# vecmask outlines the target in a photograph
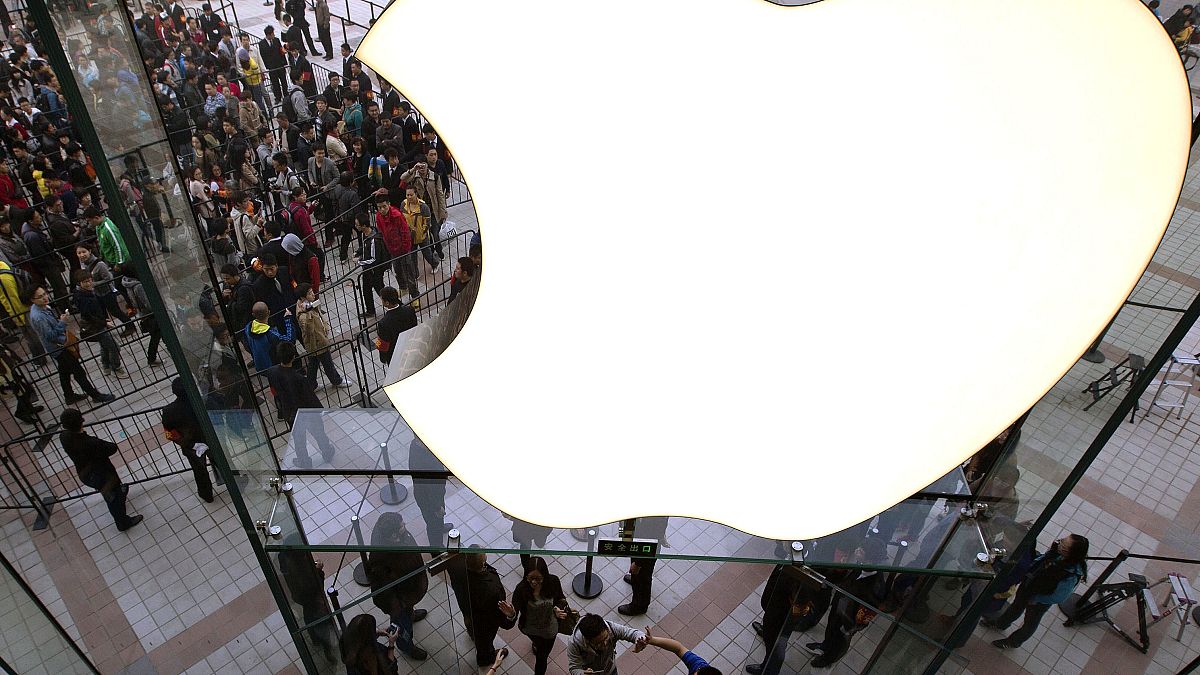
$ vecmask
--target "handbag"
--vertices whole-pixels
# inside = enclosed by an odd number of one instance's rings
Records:
[[[72,330],[68,329],[65,334],[65,339],[63,349],[76,358],[80,358],[80,352],[78,344],[79,339]]]
[[[570,607],[564,602],[559,608],[564,609],[568,615],[564,618],[557,618],[558,628],[558,633],[569,636],[573,634],[576,626],[580,619],[580,615],[579,611]]]

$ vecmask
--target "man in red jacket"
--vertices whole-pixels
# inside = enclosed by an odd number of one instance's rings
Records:
[[[419,293],[416,282],[417,270],[415,255],[412,255],[412,236],[407,222],[402,212],[393,206],[389,194],[384,188],[376,193],[376,227],[382,236],[392,258],[393,269],[397,277],[398,285],[403,287],[410,294],[410,300],[415,302]]]
[[[14,181],[10,174],[10,169],[7,162],[0,162],[0,205],[7,206],[14,206],[25,209],[29,206],[26,200],[19,195]]]
[[[312,222],[311,212],[308,205],[306,189],[302,187],[296,187],[291,190],[291,201],[287,208],[294,232],[311,251],[315,252],[323,278],[326,270],[324,250],[322,246],[318,245]],[[316,286],[320,279],[312,281]]]

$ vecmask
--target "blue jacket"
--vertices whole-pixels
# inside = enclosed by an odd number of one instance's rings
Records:
[[[1084,576],[1085,570],[1082,564],[1077,564],[1065,570],[1067,573],[1052,592],[1034,596],[1031,600],[1034,604],[1056,605],[1067,599]],[[1042,565],[1044,560],[1049,556],[1054,555],[1057,559],[1057,553],[1047,552],[1038,557],[1034,562],[1033,569],[1038,570]],[[1046,563],[1053,562],[1052,560],[1045,560]]]
[[[293,342],[294,338],[293,325],[290,318],[284,318],[285,332],[281,332],[268,324],[253,320],[244,329],[245,340],[250,351],[257,371],[264,371],[274,365],[274,348],[281,341]]]
[[[66,342],[66,324],[59,320],[52,310],[34,304],[30,309],[30,319],[33,329],[45,350],[52,355],[56,355]]]

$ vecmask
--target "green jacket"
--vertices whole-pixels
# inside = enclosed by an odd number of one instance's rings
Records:
[[[96,229],[100,255],[102,259],[111,264],[122,264],[128,261],[130,256],[117,227],[109,218],[105,217]]]

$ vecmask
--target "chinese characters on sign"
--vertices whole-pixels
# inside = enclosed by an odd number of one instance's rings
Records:
[[[625,540],[599,539],[597,546],[597,554],[611,556],[657,557],[659,545],[657,541],[647,540]]]

